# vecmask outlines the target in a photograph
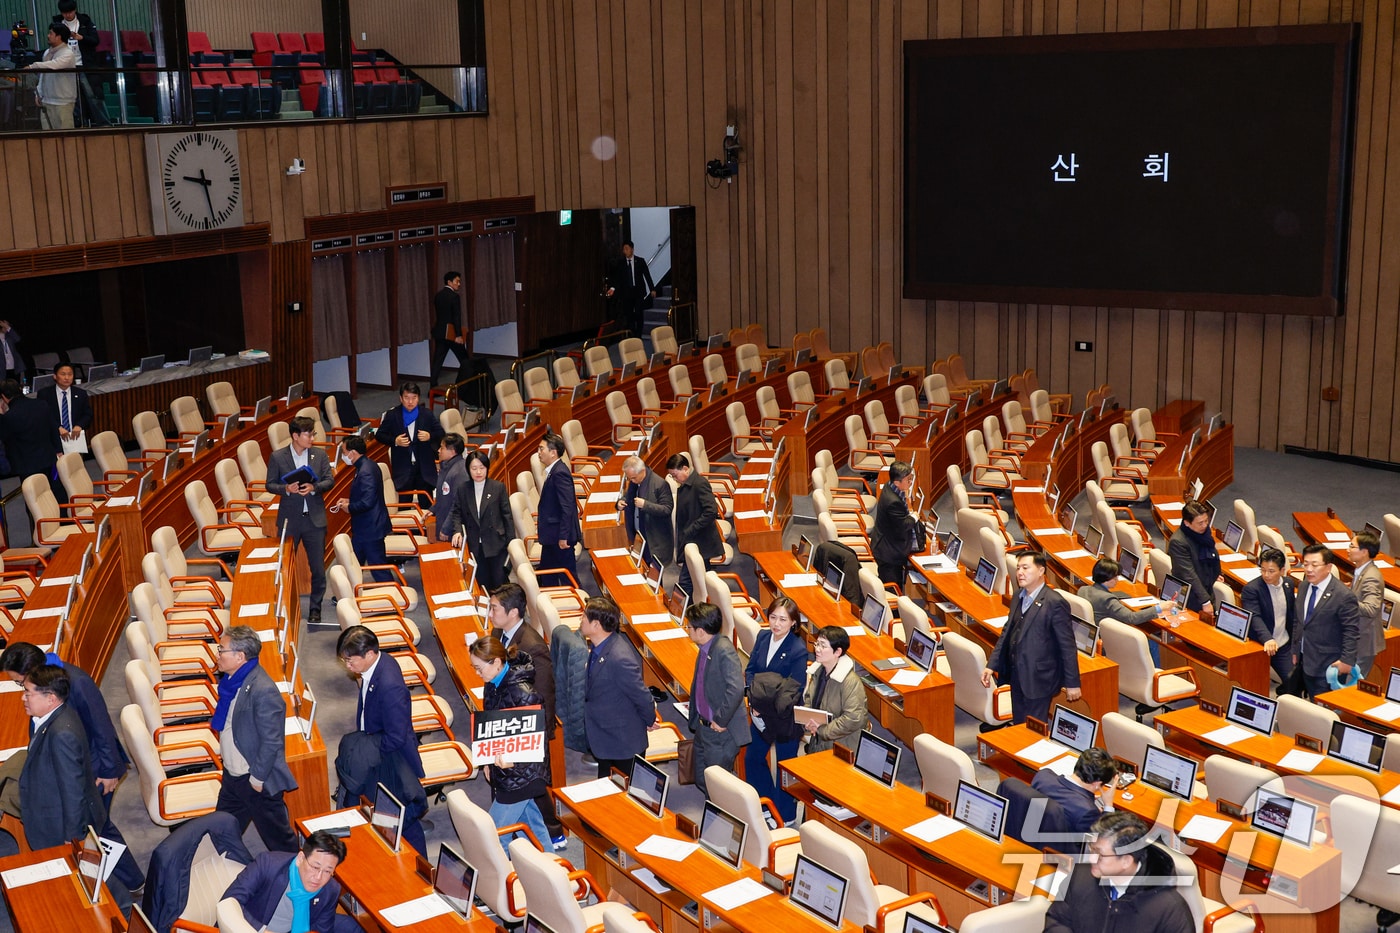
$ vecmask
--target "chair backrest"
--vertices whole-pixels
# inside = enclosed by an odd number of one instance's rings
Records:
[[[827,359],[824,365],[824,370],[828,391],[835,392],[844,391],[850,388],[849,377],[844,360],[840,358]]]
[[[653,351],[662,352],[674,357],[679,348],[673,328],[668,325],[662,325],[652,329],[651,334]]]
[[[196,526],[201,529],[219,524],[216,507],[210,497],[205,483],[201,480],[192,480],[186,484],[184,491],[185,500]]]
[[[1397,907],[1395,876],[1388,873],[1388,868],[1400,862],[1400,813],[1372,798],[1342,793],[1331,800],[1330,809],[1334,840],[1332,844],[1341,851],[1341,889],[1352,897],[1393,910]],[[1336,827],[1347,827],[1347,832],[1336,832]]]
[[[601,912],[603,933],[653,933],[657,928],[640,919],[625,905],[613,902],[603,903]]]
[[[56,468],[62,485],[71,499],[77,496],[92,496],[94,489],[91,477],[87,472],[80,453],[62,453],[58,458]],[[90,512],[90,508],[83,510],[85,514]]]
[[[464,790],[457,788],[447,792],[448,810],[463,856],[476,870],[477,894],[498,917],[509,918],[513,916],[508,907],[507,880],[513,868],[500,844],[493,821],[488,813],[471,801]],[[523,915],[513,915],[518,920]]]
[[[871,399],[864,405],[864,416],[871,435],[888,434],[892,433],[883,402],[878,399]]]
[[[985,528],[1000,532],[996,517],[983,509],[959,508],[955,515],[955,523],[962,545],[959,557],[959,563],[970,568],[976,567],[979,560],[984,556],[980,530]]]
[[[1156,729],[1115,711],[1106,712],[1101,721],[1104,747],[1112,757],[1135,763],[1140,773],[1147,747],[1165,748],[1164,739]]]
[[[758,635],[761,629],[758,622],[747,609],[734,609],[734,638],[741,653],[746,660],[752,653]]]
[[[462,418],[461,412],[455,407],[449,406],[439,414],[439,424],[445,434],[451,434],[459,436],[465,441],[467,440],[467,431]]]
[[[260,483],[266,481],[266,463],[262,454],[260,445],[256,441],[248,440],[239,445],[236,452],[238,463],[246,484],[256,482]]]
[[[912,385],[904,384],[896,388],[894,399],[897,415],[903,424],[912,424],[905,419],[919,420],[922,416],[919,406],[917,391]]]
[[[540,492],[535,483],[534,476],[528,469],[516,473],[516,491],[525,496],[529,509],[534,512],[538,511]]]
[[[849,449],[853,451],[860,449],[869,449],[868,437],[861,417],[853,414],[846,417],[844,423],[845,433]]]
[[[1156,440],[1156,434],[1150,409],[1143,407],[1133,409],[1130,415],[1130,422],[1135,439],[1139,442]]]
[[[767,423],[775,421],[780,423],[782,419],[782,412],[778,402],[774,388],[770,385],[762,385],[755,391],[755,399],[760,422]]]
[[[561,437],[564,441],[567,456],[571,458],[588,456],[588,444],[581,423],[578,419],[571,419],[563,424],[560,430]]]
[[[121,441],[114,431],[103,431],[91,437],[89,444],[92,453],[99,467],[105,474],[127,470],[129,466],[127,457],[121,446]]]
[[[212,413],[216,419],[221,420],[240,411],[239,402],[235,391],[230,383],[226,381],[210,383],[205,390],[206,400]]]
[[[1112,556],[1117,554],[1119,542],[1117,529],[1118,523],[1111,507],[1106,503],[1099,503],[1094,506],[1094,514],[1093,523],[1103,531],[1103,538],[1100,545],[1103,554]],[[1132,537],[1137,537],[1135,532]]]
[[[1383,517],[1383,523],[1385,539],[1385,547],[1382,549],[1391,554],[1400,549],[1400,517],[1393,513],[1386,513]]]
[[[166,446],[166,438],[160,426],[158,417],[153,411],[142,411],[133,416],[132,423],[134,436],[139,449],[157,451],[164,450]]]
[[[728,381],[728,377],[723,358],[720,354],[709,354],[703,358],[703,369],[708,385],[722,384]]]
[[[315,444],[327,444],[325,429],[319,409],[313,405],[307,405],[297,410],[297,417],[308,418],[313,422],[313,436]]]
[[[1127,427],[1121,421],[1111,425],[1109,431],[1109,441],[1114,461],[1134,456],[1132,446]]]
[[[333,538],[333,550],[336,563],[343,567],[350,582],[357,585],[364,582],[364,575],[360,562],[354,552],[353,545],[349,535],[341,532]]]
[[[969,458],[969,463],[974,467],[987,465],[989,461],[986,442],[983,433],[980,429],[974,428],[965,432],[965,444]],[[972,475],[976,477],[976,470]]]
[[[794,408],[815,406],[816,402],[815,394],[808,371],[804,369],[792,371],[787,377],[787,383],[790,399]]]
[[[1241,528],[1243,532],[1237,550],[1242,553],[1253,554],[1258,546],[1258,540],[1257,524],[1254,510],[1244,499],[1235,499],[1233,503],[1234,520]]]
[[[523,378],[525,396],[530,402],[551,400],[553,393],[553,387],[547,369],[536,366],[526,370]]]
[[[1091,455],[1097,480],[1101,488],[1113,480],[1113,469],[1107,446],[1103,441],[1096,441],[1091,446]]]
[[[654,379],[650,376],[644,376],[636,380],[636,389],[640,405],[644,413],[661,411],[662,407],[662,402]]]
[[[932,635],[932,626],[927,612],[906,595],[900,595],[896,601],[901,622],[907,639],[909,632],[915,629]]]
[[[823,328],[815,328],[810,332],[812,346],[818,359],[823,359],[832,355],[833,353],[829,340],[827,331]]]
[[[754,343],[745,343],[736,347],[735,351],[736,373],[749,372],[760,373],[763,368],[758,348]]]
[[[923,381],[923,391],[926,402],[932,406],[950,406],[952,401],[946,376],[940,373],[934,372],[926,376]]]
[[[738,818],[749,826],[742,854],[743,861],[756,866],[768,865],[768,853],[771,837],[762,809],[759,795],[754,787],[728,770],[718,766],[711,766],[704,771],[710,800],[718,806]]]
[[[1333,710],[1292,695],[1279,695],[1277,699],[1278,703],[1276,725],[1279,734],[1292,738],[1299,734],[1326,742],[1331,735],[1332,726],[1339,720],[1338,714]]]
[[[1224,755],[1217,754],[1207,757],[1204,763],[1205,780],[1209,801],[1213,804],[1222,799],[1241,806],[1246,805],[1259,787],[1279,778],[1274,772]]]
[[[611,375],[613,368],[611,358],[607,347],[601,345],[592,347],[585,351],[584,356],[585,369],[588,374],[589,378],[595,378],[601,375]]]
[[[988,415],[983,418],[982,425],[983,435],[989,450],[1002,449],[1006,448],[1000,420],[994,415]]]
[[[759,347],[765,347],[769,346],[763,325],[758,323],[751,323],[745,327],[744,332],[746,341],[754,344]]]
[[[898,360],[893,349],[892,343],[888,341],[883,341],[876,345],[875,349],[878,359],[880,372],[872,375],[883,374],[887,373],[890,369],[898,364]]]
[[[622,340],[618,345],[621,363],[625,366],[628,362],[635,363],[639,369],[646,366],[648,359],[643,342],[640,337],[629,337]]]
[[[1119,689],[1124,695],[1141,698],[1140,703],[1151,694],[1153,678],[1156,671],[1145,635],[1135,627],[1105,617],[1099,624],[1099,635],[1104,656],[1119,665]]]
[[[1054,411],[1048,392],[1043,389],[1037,389],[1030,392],[1029,400],[1034,420],[1039,423],[1052,423],[1054,419]]]
[[[237,500],[248,500],[247,490],[239,470],[238,464],[231,458],[223,458],[215,465],[215,474],[216,484],[220,492],[220,496],[226,507],[231,507],[231,503]]]
[[[145,726],[152,734],[164,725],[164,721],[154,685],[150,679],[146,664],[141,660],[133,658],[127,662],[123,672],[125,685],[130,702],[138,707],[141,712]]]
[[[530,912],[555,933],[586,933],[582,910],[574,899],[567,869],[552,856],[536,849],[528,839],[517,837],[509,844],[509,858],[524,891]]]
[[[813,819],[804,821],[800,828],[803,854],[848,880],[847,893],[844,918],[860,927],[874,927],[880,903],[871,874],[867,857],[859,845],[839,835],[819,821]]]
[[[688,367],[684,364],[675,364],[667,371],[673,394],[678,398],[685,397],[695,394],[691,381]]]
[[[692,585],[692,604],[710,601],[708,591],[708,582],[706,578],[707,566],[698,546],[694,542],[685,544],[683,551],[683,558],[690,574]]]
[[[574,359],[565,355],[554,360],[552,365],[555,378],[555,383],[558,387],[571,389],[581,381]]]
[[[524,400],[516,383],[510,379],[505,379],[495,383],[495,394],[501,410],[501,427],[505,428],[523,424],[525,415]]]
[[[1290,550],[1286,539],[1277,530],[1266,524],[1257,524],[1256,530],[1261,548],[1273,548],[1283,551],[1287,556]],[[1289,557],[1290,566],[1293,562],[1293,558]]]
[[[710,464],[704,436],[697,434],[688,437],[687,450],[693,470],[702,473],[710,472]]]
[[[942,645],[955,688],[955,705],[984,722],[994,722],[993,705],[994,688],[984,687],[981,682],[981,672],[986,666],[986,653],[980,645],[954,632],[947,632],[942,635]]]
[[[288,421],[276,420],[268,424],[267,433],[270,449],[274,452],[290,445],[290,431]]]
[[[732,437],[738,438],[752,433],[750,425],[743,403],[735,400],[726,406],[726,421]]]
[[[1133,527],[1122,521],[1117,521],[1114,525],[1117,544],[1120,548],[1136,555],[1139,559],[1139,566],[1145,555],[1145,548],[1141,536]]]
[[[978,910],[968,914],[958,927],[959,933],[1023,933],[1030,930],[1041,930],[1045,925],[1045,919],[1051,902],[1043,895],[1037,893],[1027,899],[1007,902],[985,909]]]
[[[976,785],[976,769],[972,758],[967,752],[926,733],[915,735],[913,746],[924,792],[931,793],[951,804],[955,800],[959,781],[966,781]]]
[[[188,566],[176,532],[172,526],[164,525],[153,530],[150,537],[151,550],[160,556],[167,577],[186,576]]]
[[[636,422],[633,416],[624,393],[620,391],[611,391],[606,397],[606,407],[610,422],[614,429],[613,440],[619,440],[617,429],[621,426],[627,426]]]
[[[1164,551],[1158,548],[1153,547],[1148,549],[1148,566],[1152,576],[1151,585],[1155,591],[1159,592],[1166,576],[1171,573],[1172,565],[1170,556]]]
[[[173,423],[180,434],[196,434],[203,430],[204,425],[196,399],[192,396],[179,396],[171,402],[169,408]]]
[[[794,358],[800,351],[813,349],[811,336],[809,332],[798,332],[792,337],[791,348]]]
[[[119,717],[124,745],[137,770],[142,798],[151,819],[159,825],[169,825],[172,821],[162,818],[160,812],[160,782],[166,778],[166,773],[160,761],[151,733],[147,730],[140,708],[134,704],[127,704],[122,710]]]
[[[729,588],[714,570],[705,571],[705,586],[709,602],[714,605],[720,610],[722,621],[721,636],[734,640],[735,622],[735,610]]]
[[[879,351],[875,346],[863,348],[860,354],[861,372],[862,376],[868,378],[874,378],[884,375],[888,372],[888,367],[882,367]]]

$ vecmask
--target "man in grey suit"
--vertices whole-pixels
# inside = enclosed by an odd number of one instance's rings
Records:
[[[624,486],[618,501],[618,507],[624,514],[628,539],[631,543],[640,532],[644,542],[643,559],[660,568],[675,562],[675,551],[672,525],[673,497],[668,483],[647,467],[640,457],[630,455],[623,465]]]
[[[1297,597],[1301,604],[1298,644],[1294,652],[1302,666],[1304,688],[1312,698],[1330,689],[1327,679],[1328,667],[1336,668],[1339,678],[1347,678],[1356,663],[1362,628],[1361,612],[1355,595],[1330,573],[1331,552],[1324,544],[1313,544],[1304,549],[1302,559],[1305,583],[1299,590]]]
[[[686,608],[685,621],[691,640],[697,645],[698,655],[691,690],[688,726],[695,736],[694,777],[696,785],[708,796],[704,770],[712,764],[732,772],[741,746],[748,744],[751,739],[744,699],[745,684],[742,664],[732,641],[720,636],[723,622],[719,607],[709,603],[699,603]]]
[[[1092,572],[1093,583],[1079,588],[1076,595],[1088,601],[1094,613],[1095,622],[1107,618],[1136,627],[1145,626],[1164,611],[1170,604],[1160,601],[1153,605],[1137,610],[1130,609],[1122,600],[1121,596],[1113,591],[1118,581],[1121,570],[1119,563],[1111,558],[1104,557],[1097,561]],[[1160,667],[1160,654],[1157,640],[1149,639],[1149,649],[1155,666]]]
[[[311,418],[297,417],[289,422],[290,445],[273,452],[268,463],[266,486],[268,491],[281,497],[278,513],[278,534],[304,548],[310,570],[311,584],[307,622],[312,625],[321,622],[321,604],[325,589],[325,543],[327,522],[323,497],[333,484],[333,475],[327,457],[314,443],[314,423]],[[315,478],[314,482],[285,482],[284,478],[304,467]]]
[[[451,518],[457,495],[471,484],[466,465],[462,455],[466,446],[463,438],[455,434],[446,434],[438,445],[439,469],[432,510],[434,515],[436,540],[447,541],[451,540],[452,524]]]
[[[43,664],[28,674],[24,685],[23,705],[31,720],[33,732],[19,780],[19,786],[25,834],[30,847],[34,850],[64,844],[85,834],[89,825],[99,831],[107,824],[106,814],[92,768],[86,735],[79,717],[67,702],[71,684],[63,668]]]
[[[276,685],[258,663],[262,643],[256,631],[244,624],[229,627],[221,637],[216,666],[223,675],[218,682],[218,703],[210,725],[220,736],[220,750],[224,771],[215,809],[231,813],[239,822],[241,832],[253,821],[268,851],[298,852],[284,798],[285,792],[298,786],[287,765],[285,751],[286,704]]]
[[[1360,677],[1366,677],[1375,659],[1385,648],[1385,629],[1381,618],[1385,585],[1383,575],[1375,563],[1380,547],[1379,537],[1369,530],[1354,535],[1349,543],[1348,555],[1355,569],[1350,589],[1357,599],[1361,617],[1361,631],[1357,651],[1357,665]]]
[[[1017,562],[1016,575],[1019,591],[1011,599],[1011,611],[982,675],[983,686],[991,687],[995,678],[1010,683],[1014,723],[1023,723],[1029,716],[1047,722],[1050,705],[1063,686],[1068,702],[1076,702],[1081,695],[1078,661],[1068,602],[1046,584],[1046,558],[1040,551],[1021,555]]]

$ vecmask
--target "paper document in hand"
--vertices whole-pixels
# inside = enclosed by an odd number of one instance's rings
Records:
[[[794,719],[797,723],[805,727],[809,722],[819,726],[831,721],[831,715],[827,710],[798,705],[793,708]]]

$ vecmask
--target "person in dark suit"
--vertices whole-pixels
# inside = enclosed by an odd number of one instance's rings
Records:
[[[79,716],[69,703],[70,681],[63,669],[52,665],[39,665],[25,680],[22,700],[25,711],[31,718],[32,734],[19,780],[20,799],[25,833],[29,846],[35,850],[65,844],[84,835],[89,826],[99,830],[107,823],[107,816],[94,775],[88,749],[88,739]]]
[[[306,918],[307,929],[323,933],[353,929],[357,925],[340,922],[336,912],[341,887],[334,877],[335,868],[346,858],[346,846],[342,840],[320,829],[309,835],[298,853],[263,852],[259,854],[238,876],[224,893],[223,900],[234,900],[242,910],[243,917],[253,929],[268,930],[285,897],[292,903],[291,929],[296,929],[296,918],[299,913]]]
[[[994,679],[1009,683],[1013,707],[1013,721],[1020,724],[1030,716],[1047,722],[1051,702],[1063,687],[1068,701],[1076,702],[1081,695],[1077,652],[1073,635],[1070,610],[1066,600],[1046,584],[1046,557],[1039,551],[1022,555],[1017,561],[1016,576],[1019,590],[1011,599],[1011,611],[982,674],[983,686],[992,687]]]
[[[608,277],[607,297],[617,299],[616,321],[640,336],[643,326],[643,314],[651,299],[655,298],[656,288],[645,259],[634,256],[634,243],[630,240],[623,242],[621,259],[614,264]]]
[[[400,492],[432,490],[437,480],[436,453],[440,442],[445,433],[435,415],[419,405],[421,390],[416,382],[406,382],[400,385],[400,405],[385,412],[375,436],[379,443],[391,448],[390,458],[391,472],[396,490]],[[421,504],[427,506],[425,499]]]
[[[457,499],[457,494],[463,490],[469,482],[466,462],[463,456],[466,441],[456,434],[445,434],[439,445],[438,455],[439,465],[432,509],[435,521],[435,535],[438,541],[449,541],[452,536],[451,518]]]
[[[477,561],[477,577],[483,588],[490,592],[507,581],[507,546],[516,536],[507,488],[498,480],[489,478],[490,460],[484,452],[476,450],[465,457],[467,482],[457,489],[447,527],[453,547],[461,547],[465,540],[471,556]],[[553,538],[545,538],[541,519],[539,538],[543,552],[549,552]],[[572,495],[572,482],[568,481],[569,501],[573,503],[575,517],[578,507]],[[541,516],[544,511],[542,495]],[[568,554],[572,558],[572,546]]]
[[[219,734],[223,773],[216,809],[235,815],[243,832],[252,821],[268,851],[295,852],[297,847],[283,795],[298,786],[285,760],[285,731],[286,707],[282,694],[258,661],[262,644],[256,631],[245,625],[228,627],[220,638],[216,665],[223,675],[218,682],[218,704],[209,726]]]
[[[806,679],[806,669],[810,659],[802,631],[802,618],[796,603],[786,596],[777,596],[767,608],[768,627],[759,632],[745,670],[746,687],[751,687],[756,676],[763,673],[775,673],[793,681],[799,698]],[[788,740],[770,741],[766,733],[769,727],[755,712],[751,712],[750,741],[745,751],[745,778],[761,796],[771,799],[786,823],[796,818],[796,800],[774,782],[768,758],[770,748],[774,749],[777,763],[797,756],[801,741],[801,727],[795,727]]]
[[[26,373],[26,366],[17,346],[22,338],[7,320],[0,320],[0,354],[3,354],[3,379],[22,380]]]
[[[1092,571],[1092,583],[1079,588],[1077,595],[1089,603],[1093,611],[1095,620],[1100,621],[1106,618],[1136,627],[1146,626],[1171,604],[1161,601],[1141,609],[1134,610],[1125,605],[1120,595],[1113,590],[1120,578],[1121,566],[1112,558],[1104,557],[1097,560]],[[1148,639],[1149,648],[1154,665],[1160,667],[1160,651],[1156,640]]]
[[[668,483],[648,468],[639,456],[631,456],[623,464],[624,487],[617,506],[623,513],[629,544],[634,542],[640,530],[643,540],[643,559],[660,568],[675,562],[675,550],[672,528],[673,497]]]
[[[881,492],[876,508],[875,520],[871,538],[871,547],[881,582],[902,587],[906,584],[908,558],[916,550],[919,521],[908,509],[907,499],[915,480],[914,468],[907,462],[895,460],[889,468],[889,481]]]
[[[367,456],[367,448],[363,437],[352,436],[344,439],[342,456],[346,465],[354,470],[348,497],[343,497],[336,502],[334,509],[346,509],[351,517],[351,540],[355,555],[362,564],[384,568],[388,562],[385,547],[385,538],[393,531],[384,497],[383,480],[379,465]],[[371,571],[374,581],[387,582],[394,579],[393,573],[386,568]]]
[[[98,49],[100,41],[99,31],[89,15],[78,11],[76,0],[58,0],[57,7],[60,12],[51,18],[53,23],[61,23],[68,28],[71,36],[69,44],[75,50],[78,68],[99,68],[103,65]],[[99,127],[111,126],[103,101],[95,94],[87,75],[80,73],[78,77],[79,100],[74,113],[74,126],[83,126],[89,124]]]
[[[1067,831],[1074,833],[1085,833],[1111,803],[1114,792],[1114,780],[1119,770],[1112,756],[1102,748],[1091,746],[1080,755],[1070,776],[1065,777],[1048,768],[1040,768],[1030,781],[1033,789],[1058,802],[1065,813]]]
[[[723,556],[723,544],[716,523],[718,504],[708,480],[693,469],[687,454],[678,453],[671,456],[666,464],[667,474],[679,484],[675,494],[675,520],[676,554],[680,569],[679,584],[686,593],[693,594],[690,571],[684,556],[684,549],[687,544],[695,543],[706,566]]]
[[[713,764],[733,773],[740,748],[750,742],[744,695],[744,677],[740,659],[732,639],[722,637],[723,619],[718,607],[708,602],[688,606],[685,613],[685,624],[691,639],[699,649],[691,686],[688,725],[695,738],[694,780],[699,789],[708,796],[705,769]]]
[[[433,355],[430,372],[430,386],[437,386],[448,352],[452,352],[458,361],[459,370],[467,358],[465,321],[462,316],[461,289],[462,277],[460,272],[450,271],[444,274],[444,286],[434,297]]]
[[[1335,668],[1340,678],[1348,677],[1357,661],[1362,629],[1360,607],[1355,594],[1340,581],[1333,578],[1330,571],[1331,551],[1324,544],[1312,544],[1303,550],[1301,565],[1306,583],[1298,589],[1297,598],[1300,602],[1298,639],[1294,651],[1295,658],[1302,668],[1303,684],[1308,696],[1313,698],[1331,689],[1327,680],[1327,669]]]
[[[1241,606],[1252,614],[1248,637],[1263,646],[1269,655],[1272,668],[1280,677],[1279,693],[1297,693],[1300,685],[1294,682],[1295,662],[1293,655],[1297,636],[1298,620],[1295,582],[1286,574],[1287,558],[1283,552],[1275,548],[1265,548],[1260,556],[1260,576],[1246,583],[1241,592]]]
[[[626,636],[614,637],[619,630],[621,614],[617,604],[607,597],[593,597],[586,602],[579,632],[590,644],[585,676],[584,720],[589,750],[597,762],[598,777],[607,777],[614,768],[630,777],[633,757],[646,751],[648,730],[655,728],[655,702],[643,679],[640,657]]]
[[[281,497],[277,520],[279,536],[302,547],[306,555],[311,581],[307,622],[312,625],[321,622],[321,605],[325,589],[325,538],[327,526],[323,496],[332,486],[334,479],[327,456],[314,443],[314,423],[311,418],[297,417],[289,421],[290,444],[273,452],[268,461],[266,491]],[[284,483],[283,478],[303,467],[307,468],[317,479],[314,483]]]
[[[423,778],[424,771],[412,722],[410,695],[397,660],[380,652],[378,637],[363,624],[347,627],[340,635],[337,644],[337,656],[349,672],[358,678],[356,728],[369,736],[377,736],[381,758],[381,771],[386,771],[402,761],[416,778]],[[427,855],[426,840],[419,813],[406,806],[403,836],[420,854]],[[397,762],[387,762],[392,756]]]
[[[506,650],[516,646],[530,656],[534,669],[534,688],[540,696],[546,716],[546,741],[552,739],[556,725],[556,692],[550,647],[527,619],[527,599],[523,589],[517,583],[507,582],[489,591],[488,617],[494,634]],[[535,800],[550,833],[553,849],[562,849],[567,843],[567,835],[547,791]],[[545,771],[548,778],[552,774],[549,748],[546,743]]]
[[[23,479],[33,475],[42,475],[48,479],[56,497],[61,502],[66,501],[66,493],[58,482],[56,470],[57,459],[62,450],[57,421],[50,418],[47,406],[29,399],[23,394],[20,384],[11,379],[0,383],[0,434],[11,470]]]
[[[565,585],[569,582],[566,578],[546,572],[551,569],[566,569],[576,581],[578,575],[575,551],[580,535],[579,516],[572,475],[567,464],[562,461],[566,446],[561,436],[550,432],[539,443],[538,453],[545,470],[545,478],[540,493],[537,522],[537,534],[541,549],[541,557],[538,565],[539,581],[542,586]]]
[[[1210,620],[1214,618],[1213,585],[1221,577],[1219,556],[1210,526],[1210,512],[1201,502],[1189,501],[1183,506],[1181,524],[1168,542],[1168,555],[1171,559],[1172,574],[1191,586],[1185,608],[1198,612],[1203,619]]]
[[[74,367],[68,363],[60,363],[54,370],[55,385],[43,388],[38,394],[38,399],[49,407],[51,416],[57,424],[61,440],[77,440],[89,432],[93,421],[93,413],[87,392],[74,384]]]

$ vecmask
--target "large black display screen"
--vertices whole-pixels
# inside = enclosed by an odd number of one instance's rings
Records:
[[[1333,314],[1340,313],[1346,183],[1350,156],[1354,26],[1233,29],[906,43],[905,297]]]

